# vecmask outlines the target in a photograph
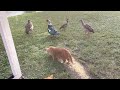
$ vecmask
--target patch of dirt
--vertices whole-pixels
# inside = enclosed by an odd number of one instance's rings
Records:
[[[90,77],[87,73],[87,72],[83,66],[83,65],[78,62],[73,58],[73,62],[75,63],[71,64],[73,63],[69,64],[65,63],[64,66],[68,72],[73,78],[74,79],[90,79]]]

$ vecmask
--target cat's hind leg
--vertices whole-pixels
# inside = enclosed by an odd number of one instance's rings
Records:
[[[55,58],[56,57],[52,56],[52,59],[55,60]]]

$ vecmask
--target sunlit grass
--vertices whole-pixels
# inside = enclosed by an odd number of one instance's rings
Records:
[[[17,15],[17,20],[16,22],[16,17],[10,17],[9,20],[10,26],[12,33],[20,64],[22,72],[26,79],[27,78],[40,78],[40,79],[48,76],[49,75],[53,74],[54,78],[71,78],[65,70],[65,69],[62,64],[56,61],[56,62],[51,59],[53,58],[49,58],[44,49],[45,47],[49,47],[51,45],[62,47],[69,48],[76,57],[77,60],[86,65],[88,70],[90,74],[93,78],[120,78],[120,25],[120,12],[90,12],[80,11],[82,12],[76,11],[66,12],[58,11],[60,12],[52,11],[48,11],[50,12],[34,13],[29,13],[18,16]],[[0,78],[8,78],[11,73],[10,67],[8,61],[1,38],[0,39]],[[61,34],[59,37],[51,39],[48,32],[47,31],[47,26],[46,19],[47,19],[49,18]],[[91,37],[87,39],[84,32],[84,29],[79,21],[81,19],[82,19],[92,27],[94,28],[95,32],[94,34],[91,34]],[[26,35],[24,31],[24,26],[26,22],[30,18],[34,25],[34,30],[31,35]],[[68,27],[66,31],[59,31],[59,28],[66,18],[69,18],[70,22]]]

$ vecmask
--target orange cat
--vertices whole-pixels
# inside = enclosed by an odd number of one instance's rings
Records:
[[[72,57],[70,53],[67,49],[63,48],[59,48],[51,46],[48,48],[46,48],[47,53],[52,56],[53,60],[57,60],[55,59],[60,60],[62,59],[64,63],[65,63],[67,60],[69,64],[70,62],[73,63]]]

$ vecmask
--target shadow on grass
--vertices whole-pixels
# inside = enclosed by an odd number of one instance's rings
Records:
[[[46,60],[46,62],[44,66],[45,67],[47,68],[46,72],[47,72],[45,76],[47,77],[49,75],[53,75],[54,77],[54,79],[65,79],[70,78],[70,77],[65,69],[64,65],[59,62],[56,60],[52,60],[52,59],[49,55]]]

